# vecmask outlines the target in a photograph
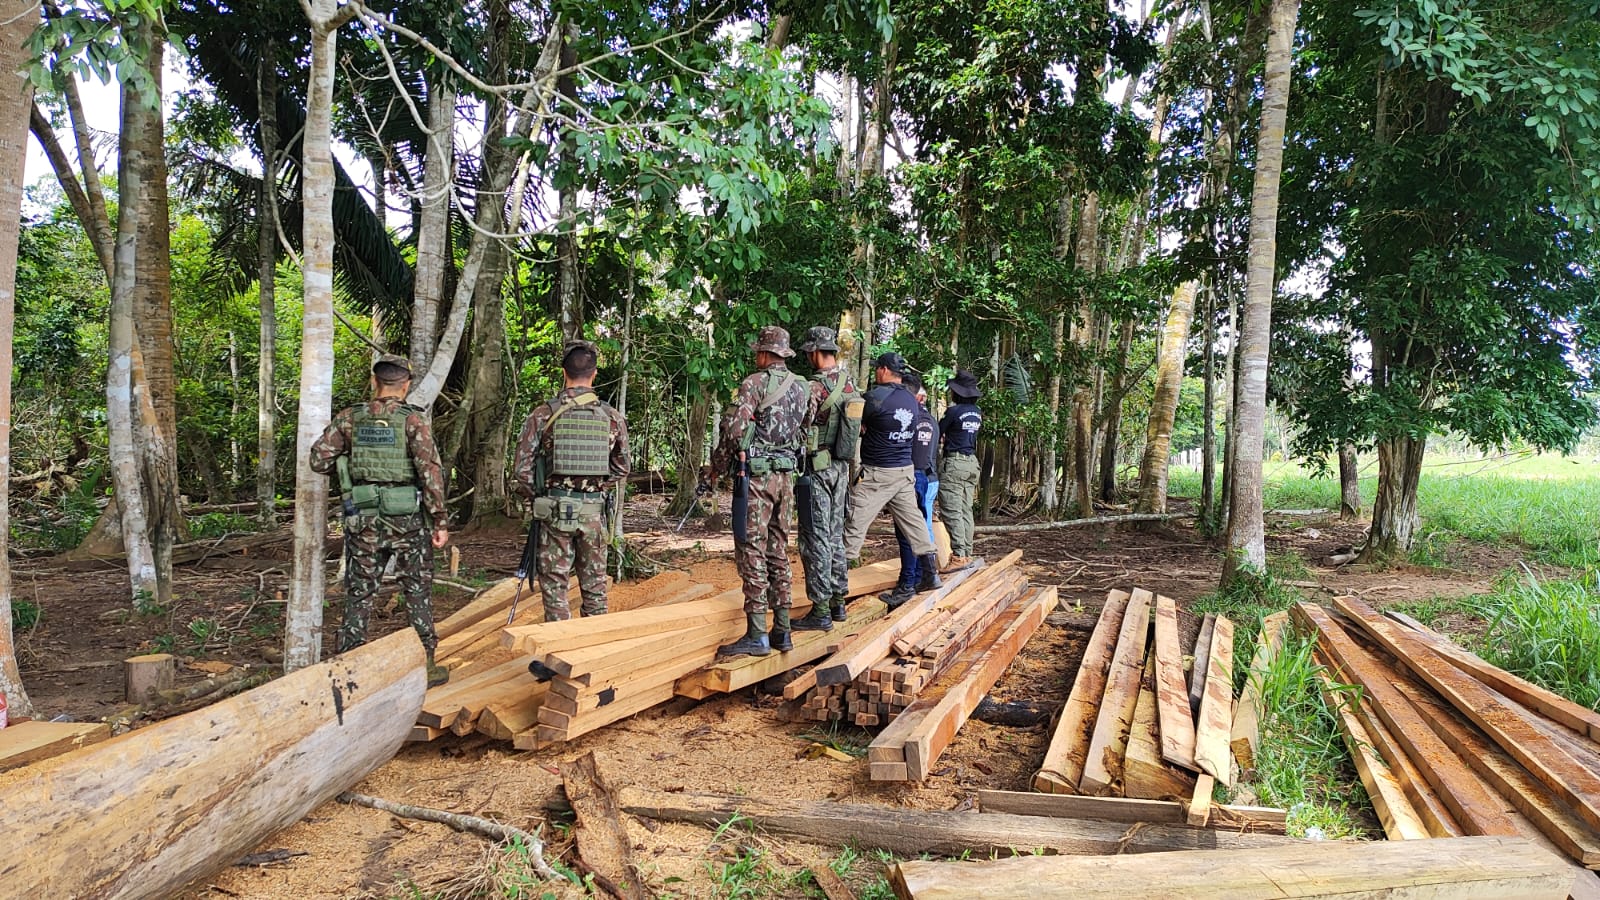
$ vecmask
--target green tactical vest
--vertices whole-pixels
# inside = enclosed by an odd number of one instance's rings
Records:
[[[606,477],[610,475],[611,419],[595,393],[588,391],[561,402],[545,425],[545,430],[551,437],[553,450],[550,475],[557,477]]]
[[[847,377],[842,369],[834,373],[837,382],[830,386],[825,376],[820,374],[813,376],[813,380],[823,385],[827,394],[817,413],[818,420],[826,417],[826,425],[816,426],[816,446],[820,448],[830,448],[834,446],[843,416],[840,410],[847,394],[854,391],[847,381]]]
[[[804,436],[798,435],[792,440],[782,445],[773,445],[756,441],[757,427],[764,417],[770,418],[769,412],[776,403],[786,395],[800,377],[787,370],[780,376],[775,370],[767,369],[765,389],[755,408],[750,422],[746,427],[740,443],[741,449],[748,451],[754,449],[758,455],[789,452],[801,449]]]
[[[414,484],[416,479],[415,467],[409,451],[405,431],[405,421],[409,408],[403,405],[398,407],[390,414],[374,414],[366,404],[358,408],[353,418],[353,442],[350,467],[352,480],[358,484]]]

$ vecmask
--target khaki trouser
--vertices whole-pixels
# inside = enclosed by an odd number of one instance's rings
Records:
[[[951,540],[952,556],[971,557],[973,549],[973,531],[974,499],[979,478],[979,463],[975,456],[967,454],[948,454],[941,460],[939,493],[937,503],[941,518],[945,523]]]
[[[913,466],[887,468],[863,466],[860,478],[851,488],[844,532],[845,554],[847,559],[858,559],[870,523],[887,506],[896,525],[906,536],[913,552],[919,556],[936,552],[917,502]]]

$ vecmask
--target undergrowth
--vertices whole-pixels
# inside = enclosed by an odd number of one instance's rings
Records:
[[[1491,662],[1589,708],[1600,710],[1600,580],[1593,570],[1578,579],[1542,581],[1528,571],[1522,578],[1508,577],[1498,582],[1493,592],[1481,599],[1481,612],[1490,621],[1479,651]]]
[[[1205,595],[1194,602],[1190,608],[1196,615],[1213,614],[1228,618],[1234,624],[1234,672],[1236,690],[1241,688],[1248,672],[1263,620],[1268,615],[1283,611],[1305,598],[1289,581],[1303,580],[1308,577],[1307,569],[1297,555],[1286,554],[1269,556],[1266,574],[1237,580],[1227,587]]]

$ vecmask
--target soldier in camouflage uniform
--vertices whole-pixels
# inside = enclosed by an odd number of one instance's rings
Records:
[[[743,586],[747,624],[746,637],[718,649],[718,656],[769,655],[771,648],[792,649],[790,614],[792,581],[788,556],[788,523],[793,507],[793,480],[798,469],[809,419],[810,392],[804,379],[788,370],[785,360],[793,356],[786,329],[768,325],[751,345],[759,371],[743,379],[722,429],[722,440],[714,453],[708,476],[745,470],[748,501],[743,541],[735,517],[736,559]],[[769,641],[766,612],[772,609],[773,623]]]
[[[804,524],[807,517],[803,516],[799,543],[809,597],[813,598],[813,608],[807,615],[793,622],[793,629],[830,631],[834,622],[845,622],[849,571],[843,551],[846,504],[849,490],[850,460],[839,455],[838,433],[845,418],[845,403],[861,397],[849,375],[838,366],[836,331],[819,325],[810,329],[799,349],[808,355],[814,370],[809,386],[810,434],[815,436],[815,442],[808,438],[811,477],[809,527]]]
[[[404,402],[411,383],[411,366],[406,358],[385,353],[373,366],[373,400],[340,411],[312,447],[310,464],[314,471],[325,474],[337,471],[345,502],[346,594],[344,619],[337,633],[338,653],[366,643],[369,613],[388,559],[392,556],[411,622],[426,649],[429,686],[446,683],[449,672],[433,663],[438,638],[434,628],[431,603],[433,551],[446,545],[448,536],[442,466],[424,410]]]
[[[607,611],[606,567],[610,533],[606,516],[608,491],[630,471],[626,423],[619,411],[600,400],[592,387],[597,368],[597,350],[593,342],[569,340],[561,357],[565,388],[549,401],[536,407],[525,423],[517,447],[513,474],[520,492],[529,499],[534,517],[542,524],[537,550],[538,580],[543,599],[545,621],[570,620],[569,583],[575,567],[580,586],[583,616],[601,615]]]

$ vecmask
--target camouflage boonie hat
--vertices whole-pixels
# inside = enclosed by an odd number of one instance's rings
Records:
[[[386,353],[380,355],[373,364],[372,368],[373,374],[381,376],[380,367],[390,367],[397,368],[403,372],[406,378],[411,378],[413,374],[411,363],[408,358],[400,355]]]
[[[593,342],[586,340],[577,339],[567,341],[563,346],[561,357],[563,363],[575,350],[584,349],[594,354],[598,362],[599,353],[597,345]]]
[[[799,348],[801,352],[809,353],[819,351],[833,353],[837,353],[841,350],[837,343],[835,330],[825,326],[814,326],[807,331],[805,339]]]
[[[761,329],[756,340],[749,347],[754,351],[760,352],[764,351],[772,353],[782,358],[789,358],[794,356],[794,351],[790,349],[790,340],[787,330],[779,326],[768,326]]]

